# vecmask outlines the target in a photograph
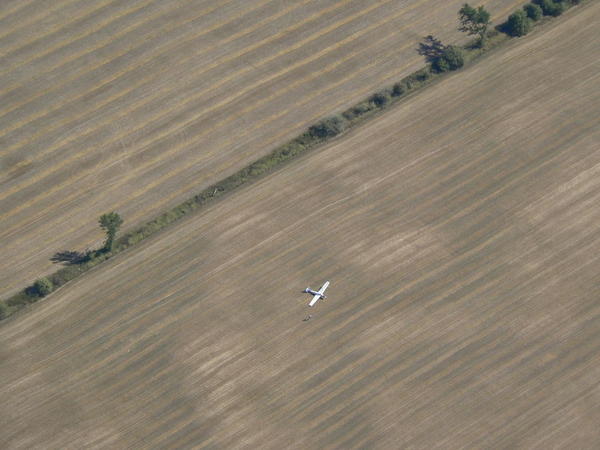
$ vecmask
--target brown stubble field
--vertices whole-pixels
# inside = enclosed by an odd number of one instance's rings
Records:
[[[600,4],[591,1],[524,39],[516,40],[472,67],[443,80],[361,128],[214,205],[132,251],[120,255],[0,326],[1,442],[4,448],[463,448],[597,448],[600,443],[600,289],[599,280],[600,224],[600,79],[597,32]],[[299,292],[309,284],[314,288],[326,279],[332,280],[327,299],[311,311],[314,319],[303,323],[309,297]]]
[[[58,250],[81,250],[98,245],[102,235],[96,221],[102,213],[117,209],[125,218],[127,227],[138,225],[238,169],[292,137],[317,120],[350,105],[424,64],[414,49],[422,36],[433,32],[449,42],[462,39],[456,29],[456,16],[461,0],[447,1],[441,9],[434,0],[185,0],[51,0],[1,2],[0,13],[0,297],[4,297],[54,269],[49,259]],[[484,2],[499,21],[523,0],[492,0]]]

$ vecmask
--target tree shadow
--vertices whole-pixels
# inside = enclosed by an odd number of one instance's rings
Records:
[[[65,250],[56,253],[49,259],[54,263],[61,263],[65,265],[72,265],[81,264],[90,260],[91,254],[90,250],[86,250],[86,252],[82,252]]]
[[[417,49],[418,55],[425,56],[426,62],[431,63],[441,56],[442,56],[444,51],[445,47],[439,39],[437,39],[432,35],[427,35],[419,45]]]

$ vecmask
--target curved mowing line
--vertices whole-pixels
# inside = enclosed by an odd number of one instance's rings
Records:
[[[126,95],[138,88],[147,84],[156,78],[160,78],[160,74],[156,73],[151,73],[137,80],[136,84],[130,85],[127,90],[120,92],[116,95],[95,104],[95,108],[87,111],[88,115],[100,109],[107,104]],[[184,45],[198,38],[198,34],[182,43],[176,42],[158,55],[154,55],[137,65],[120,74],[114,76],[110,79],[105,80],[105,83],[95,88],[94,91],[100,90],[110,83],[112,83],[120,78],[124,78],[126,74],[131,73],[138,69],[142,69],[143,65],[167,53],[175,47]],[[222,41],[207,48],[203,53],[206,53],[228,42],[255,30],[265,23],[269,22],[273,16],[270,17],[260,22],[257,26],[250,29],[245,29],[224,41]],[[62,122],[53,124],[53,126],[44,128],[30,138],[30,140],[43,135],[44,133],[53,131],[59,128],[79,119],[79,117],[74,119],[68,119]],[[241,51],[229,58],[222,57],[219,61],[203,71],[192,73],[196,79],[199,73],[204,73],[224,62],[228,62],[236,59],[245,53]],[[34,120],[67,106],[63,104],[50,111],[45,111],[42,113],[26,122],[21,123],[6,132],[12,131],[18,127],[22,127],[29,124]],[[85,92],[70,100],[71,104],[80,98],[91,94],[91,92]],[[212,31],[237,19],[237,18],[221,24],[209,30]],[[158,94],[144,99],[144,104],[158,97]],[[18,143],[8,148],[9,151],[22,148]],[[50,149],[43,152],[43,153],[36,155],[38,157],[50,153]],[[259,47],[257,43],[250,49],[253,50]],[[114,116],[104,122],[114,121]],[[284,11],[288,12],[296,8],[292,7]],[[170,79],[175,79],[177,75],[172,75]],[[304,3],[315,0],[304,0]],[[269,41],[266,39],[258,43]],[[318,16],[318,13],[310,17]],[[273,0],[266,0],[267,3]],[[241,70],[236,73],[243,73]],[[342,4],[344,0],[338,3]],[[245,50],[251,47],[246,47]],[[269,39],[273,38],[272,35]],[[162,93],[162,91],[157,92]]]
[[[228,77],[221,80],[216,86],[224,85],[227,81],[234,79],[242,73],[244,73],[268,63],[283,55],[285,55],[296,49],[300,48],[307,43],[316,40],[324,34],[338,27],[338,21],[331,28],[310,37],[298,43],[263,60],[259,64],[252,67],[246,67],[246,68],[236,72]],[[73,160],[81,158],[82,156],[76,154],[65,160],[61,164],[43,172],[34,179],[26,180],[20,184],[15,186],[9,190],[0,195],[0,200],[4,199],[9,195],[42,179],[47,175],[55,172],[66,165]],[[190,103],[203,94],[207,92],[211,92],[215,89],[215,85],[211,85],[209,89],[204,90],[187,100],[183,105]],[[259,48],[263,42],[267,42],[271,40],[274,40],[280,36],[276,35],[254,45],[252,49]],[[227,61],[235,59],[250,51],[243,51],[226,59]],[[204,73],[211,69],[218,67],[222,61],[220,61],[213,64],[200,73]],[[292,66],[290,66],[288,71],[297,66],[301,66],[304,59]],[[310,21],[313,17],[318,18],[319,13],[315,13],[306,22]],[[297,28],[306,23],[302,21],[299,25],[295,25],[294,28]],[[343,23],[344,24],[352,20],[351,18]],[[182,105],[178,105],[175,109],[179,109]],[[114,116],[109,119],[114,122]],[[180,126],[177,130],[178,131],[184,127]],[[258,86],[257,82],[252,86]],[[386,0],[385,3],[386,3],[392,0]],[[197,77],[198,73],[193,74]],[[112,143],[119,141],[115,140]],[[119,138],[122,139],[123,135]],[[282,71],[281,73],[286,73]],[[238,91],[244,93],[246,92]]]
[[[184,22],[171,22],[164,28],[157,27],[135,47],[124,46],[124,50],[119,53],[112,54],[110,60],[105,60],[92,66],[86,67],[85,72],[77,72],[74,76],[64,77],[63,82],[54,86],[50,89],[34,95],[13,106],[2,114],[0,118],[42,96],[46,95],[83,78],[98,69],[108,65],[120,58],[143,47],[150,40],[160,35],[185,26],[192,22],[203,18],[226,4],[230,3],[235,0],[227,0],[218,7],[207,8],[199,12],[197,16],[186,16]],[[117,44],[117,40],[144,27],[149,23],[167,15],[172,14],[178,10],[169,10],[165,13],[153,15],[142,22],[138,22],[122,29],[102,41],[94,47],[73,55],[66,59],[62,60],[51,67],[46,67],[44,74],[48,74],[57,69],[61,68],[78,59],[97,51]],[[100,85],[93,88],[96,90],[137,68],[144,64],[152,61],[154,56],[141,62],[129,70],[117,76],[113,75],[102,80]],[[218,23],[199,34],[194,34],[195,39],[240,18],[237,16],[231,20]],[[22,83],[11,86],[4,95],[9,95],[15,90],[25,86],[29,83]],[[253,9],[247,10],[244,14],[252,11],[273,0],[264,0]],[[21,121],[21,126],[45,115],[41,114],[25,122]],[[68,100],[72,101],[90,93],[88,92]],[[170,41],[174,45],[178,45],[179,41]],[[156,56],[165,55],[165,51]],[[135,14],[140,11],[137,10],[130,14]],[[3,136],[7,131],[3,129]],[[150,51],[156,51],[155,47]],[[59,109],[55,107],[52,111]],[[12,128],[8,132],[16,129]]]
[[[159,157],[149,161],[144,164],[139,166],[133,171],[129,172],[128,176],[120,180],[122,184],[133,178],[146,167],[147,167],[177,151],[180,147],[174,147],[163,153]],[[334,51],[338,47],[354,40],[359,36],[365,34],[372,29],[374,29],[384,23],[391,21],[396,16],[392,16],[381,22],[372,25],[349,37],[333,46]],[[312,56],[305,62],[298,63],[293,66],[287,68],[281,73],[286,73],[299,66],[301,66],[330,52],[330,47]],[[30,201],[22,204],[15,209],[11,210],[11,214],[4,217],[10,217],[26,207],[31,205],[35,198]],[[60,189],[62,185],[57,185],[44,194],[48,194],[56,191]],[[93,170],[91,169],[82,173],[75,179],[79,180]],[[198,139],[210,131],[214,131],[214,127],[209,130],[205,130],[203,134],[197,135]],[[223,101],[218,104],[214,105],[212,109],[215,109],[223,104],[231,103]],[[115,160],[111,165],[119,163],[122,160]],[[251,86],[244,90],[249,91],[256,86]],[[280,74],[275,74],[269,78],[274,78]],[[192,118],[188,123],[196,120],[198,118]],[[184,127],[180,126],[175,130],[178,131]],[[161,139],[162,137],[154,139],[156,140]],[[38,201],[41,199],[38,196]],[[226,121],[222,121],[221,124]]]

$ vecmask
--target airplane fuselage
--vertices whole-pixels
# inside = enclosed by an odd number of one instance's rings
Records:
[[[304,292],[308,293],[312,295],[320,295],[321,298],[326,298],[326,296],[320,293],[309,288],[306,288]]]

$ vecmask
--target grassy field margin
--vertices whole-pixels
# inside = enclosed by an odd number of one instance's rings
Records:
[[[94,251],[90,253],[80,263],[68,265],[42,279],[50,281],[50,292],[55,290],[108,259],[134,246],[143,240],[163,230],[171,224],[249,183],[257,180],[297,158],[343,134],[347,131],[371,119],[383,111],[412,95],[449,74],[449,72],[435,73],[429,65],[416,71],[394,84],[374,93],[367,98],[340,113],[322,120],[300,135],[226,178],[206,188],[201,192],[117,239],[111,252]],[[47,294],[36,287],[40,285],[39,280],[5,300],[0,300],[0,321],[38,301]],[[489,35],[483,48],[478,47],[475,39],[463,46],[465,67],[513,38],[503,32],[505,24],[499,24]],[[538,21],[530,23],[533,29],[550,21],[555,17],[545,16]],[[566,10],[591,1],[583,0],[577,3],[565,2]]]

